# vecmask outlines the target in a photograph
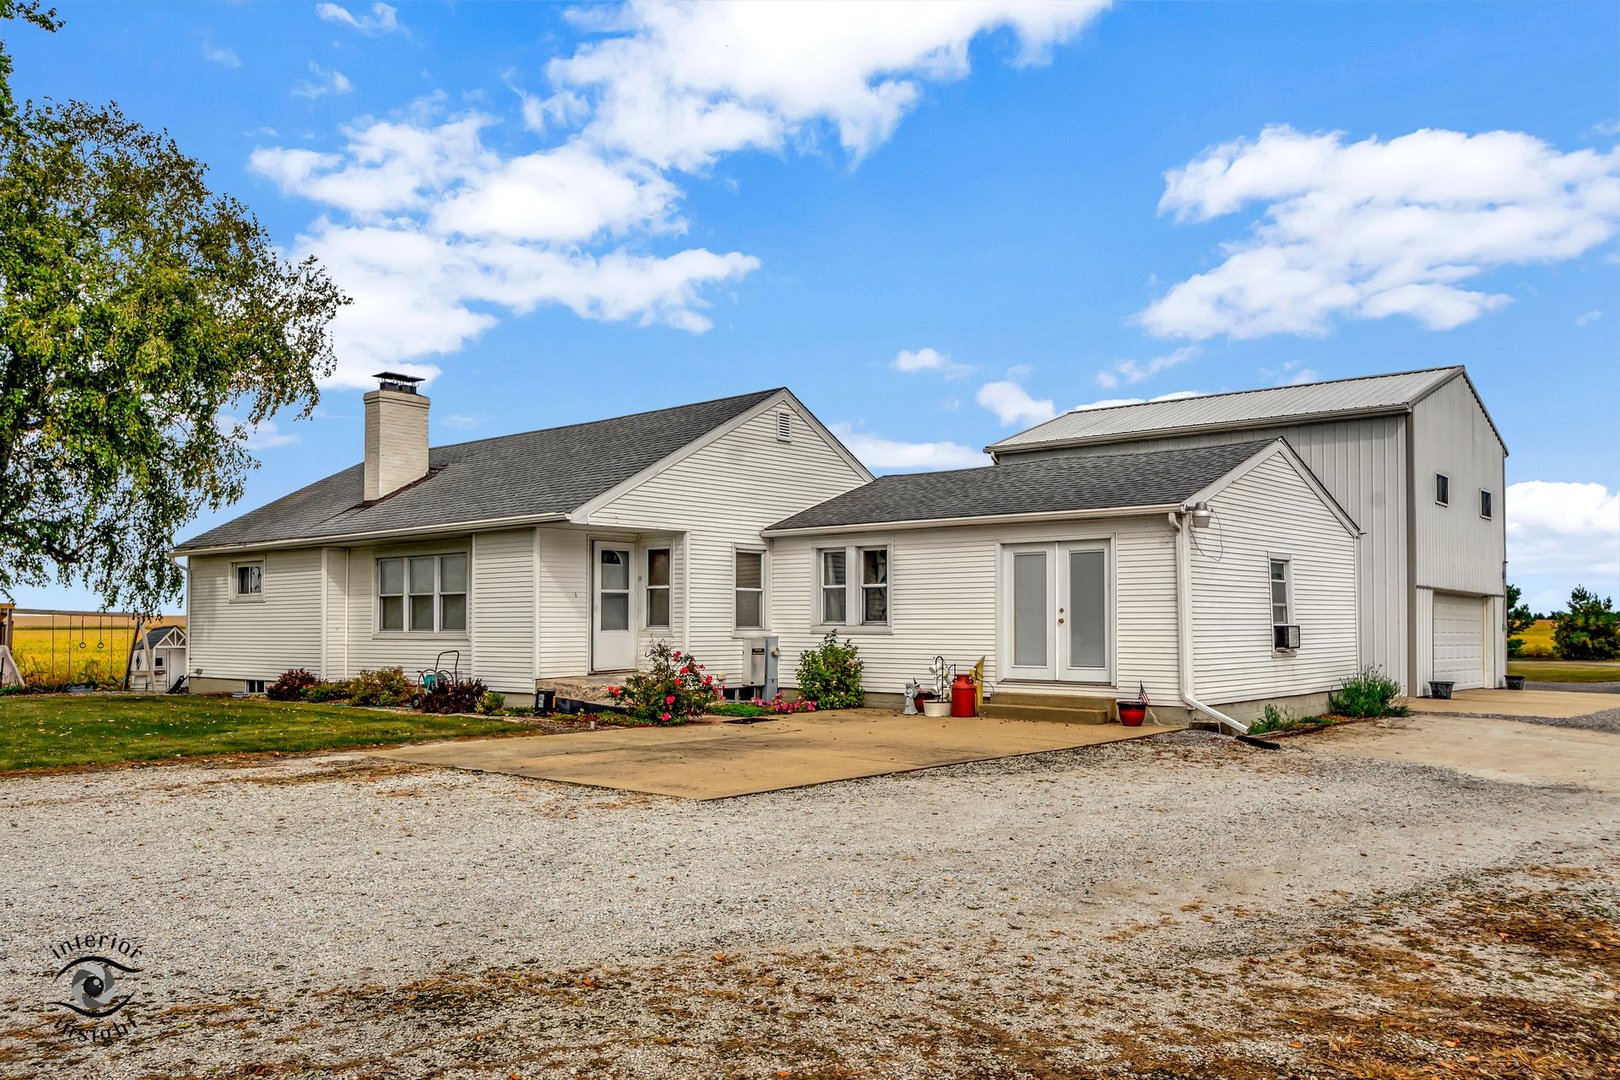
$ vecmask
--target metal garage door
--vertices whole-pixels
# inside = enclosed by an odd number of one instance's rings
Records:
[[[1436,593],[1434,597],[1433,656],[1433,680],[1454,682],[1456,689],[1483,687],[1484,649],[1484,601],[1481,597]]]

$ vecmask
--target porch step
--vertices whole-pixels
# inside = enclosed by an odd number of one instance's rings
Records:
[[[1093,724],[1105,724],[1114,722],[1114,704],[1113,699],[1093,696],[1032,692],[1002,692],[997,693],[983,705],[981,712],[986,718]]]

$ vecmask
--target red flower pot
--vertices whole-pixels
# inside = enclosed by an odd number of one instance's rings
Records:
[[[1117,705],[1121,722],[1125,726],[1141,726],[1144,722],[1147,706],[1141,702],[1129,701],[1119,701]]]

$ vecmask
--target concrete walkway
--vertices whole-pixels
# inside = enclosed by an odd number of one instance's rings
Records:
[[[1612,707],[1612,703],[1589,694],[1560,691],[1535,690],[1513,691],[1501,689],[1456,690],[1452,699],[1412,698],[1406,702],[1413,714],[1435,714],[1512,717],[1517,716],[1563,719],[1583,716]]]
[[[371,757],[517,775],[586,785],[703,800],[716,799],[960,763],[1082,747],[1180,730],[1169,726],[1127,728],[1117,724],[1072,724],[998,720],[906,717],[889,710],[863,709],[807,716],[801,715],[748,725],[704,724],[673,728],[607,728],[592,732],[422,744],[371,752]]]
[[[1476,717],[1429,714],[1367,723],[1348,724],[1313,736],[1296,744],[1308,753],[1362,757],[1449,768],[1483,778],[1514,783],[1574,785],[1620,795],[1620,735],[1501,720],[1482,721]]]

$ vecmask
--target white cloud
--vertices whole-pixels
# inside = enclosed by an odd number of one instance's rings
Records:
[[[1097,374],[1096,381],[1105,388],[1116,388],[1122,379],[1128,383],[1140,382],[1161,372],[1188,362],[1198,356],[1202,351],[1199,345],[1188,345],[1146,361],[1127,359],[1116,360],[1110,369]]]
[[[457,413],[448,415],[437,421],[442,426],[456,430],[469,430],[478,428],[485,423],[485,418]]]
[[[281,432],[273,419],[262,420],[258,425],[250,425],[238,418],[221,412],[215,419],[216,426],[224,433],[245,436],[245,446],[252,451],[279,447],[299,442],[301,438],[299,434]]]
[[[1276,334],[1323,334],[1336,320],[1407,315],[1430,329],[1451,329],[1509,302],[1509,296],[1462,287],[1464,283],[1494,268],[1575,258],[1614,236],[1620,225],[1620,149],[1563,152],[1526,133],[1499,131],[1475,135],[1427,128],[1385,142],[1375,137],[1347,145],[1341,133],[1307,135],[1279,125],[1207,151],[1184,167],[1168,172],[1159,210],[1181,221],[1210,221],[1261,203],[1264,209],[1246,237],[1223,245],[1220,265],[1178,283],[1136,317],[1153,334],[1199,341],[1219,334],[1241,339]]]
[[[1587,326],[1601,318],[1603,314],[1602,310],[1594,309],[1586,312],[1577,317],[1574,321],[1576,326],[1581,327]]]
[[[308,66],[310,72],[318,81],[304,81],[296,84],[292,92],[294,96],[315,99],[329,94],[340,95],[353,91],[353,84],[341,71],[324,69],[312,60]]]
[[[356,16],[346,8],[336,3],[324,2],[316,5],[317,16],[322,20],[345,26],[370,36],[376,36],[404,30],[397,18],[397,9],[385,3],[377,2],[372,4],[369,15]]]
[[[217,47],[204,41],[202,48],[203,56],[209,61],[229,69],[238,69],[242,66],[240,58],[233,50],[223,47]]]
[[[1505,504],[1509,575],[1555,573],[1567,578],[1582,579],[1595,588],[1620,576],[1620,492],[1612,492],[1602,483],[1527,481],[1507,486]]]
[[[891,364],[892,368],[903,373],[912,374],[924,372],[933,372],[938,373],[949,379],[961,378],[972,372],[973,368],[969,365],[953,361],[948,354],[943,354],[932,348],[926,347],[916,350],[901,350]]]
[[[994,413],[1003,425],[1032,426],[1053,418],[1056,414],[1053,401],[1049,399],[1034,399],[1014,378],[986,383],[979,389],[976,399],[979,404]]]
[[[530,153],[495,150],[481,135],[496,120],[479,112],[441,122],[442,92],[416,104],[395,120],[360,119],[345,130],[342,148],[259,147],[249,167],[291,194],[319,203],[323,212],[296,238],[295,255],[315,255],[355,301],[334,322],[340,382],[360,386],[377,363],[430,377],[438,371],[431,358],[454,352],[508,314],[557,303],[586,318],[709,330],[713,290],[742,279],[760,265],[752,255],[695,248],[653,255],[650,241],[685,233],[674,169],[698,169],[737,149],[808,145],[829,125],[857,159],[889,136],[929,81],[966,76],[970,43],[999,31],[1018,46],[1014,64],[1036,64],[1103,11],[1104,3],[1054,0],[954,0],[922,6],[793,3],[632,4],[574,9],[568,15],[592,40],[548,67],[548,97],[518,87],[511,72],[501,76],[518,97],[524,129],[540,137]],[[319,17],[365,33],[400,29],[393,7],[375,3],[365,17],[335,3],[322,3]],[[353,89],[346,77],[310,64],[314,78],[294,91],[311,98]],[[939,371],[951,378],[968,370],[941,357]]]
[[[954,442],[906,442],[889,439],[856,430],[848,423],[830,424],[830,430],[869,468],[875,471],[893,471],[966,468],[989,465],[989,458],[981,452]]]
[[[751,256],[692,248],[661,257],[630,250],[621,242],[679,233],[685,226],[674,211],[681,193],[665,177],[635,161],[609,162],[575,142],[506,158],[486,146],[480,134],[494,119],[476,113],[437,122],[428,106],[402,120],[365,120],[345,130],[346,144],[337,152],[262,146],[250,155],[249,167],[289,193],[320,203],[329,210],[296,239],[295,255],[315,255],[354,301],[334,321],[341,384],[365,386],[376,365],[416,361],[415,374],[437,374],[427,358],[452,353],[498,322],[500,312],[522,314],[541,304],[561,304],[584,318],[659,324],[699,333],[710,328],[704,289],[746,276],[760,264]]]
[[[1299,385],[1320,380],[1320,374],[1316,369],[1301,366],[1303,362],[1296,360],[1282,362],[1278,369],[1261,368],[1259,374],[1275,385]]]
[[[1202,396],[1200,391],[1185,390],[1170,392],[1150,398],[1131,397],[1102,399],[1074,406],[1071,411],[1079,411],[1145,403],[1149,401],[1167,401]]]
[[[631,3],[605,18],[595,9],[587,16],[611,34],[548,66],[554,84],[590,99],[594,111],[585,133],[595,143],[666,167],[700,169],[721,154],[747,148],[774,150],[828,123],[846,150],[858,158],[886,140],[922,95],[924,82],[960,79],[969,73],[969,44],[981,34],[1007,29],[1018,39],[1017,64],[1037,64],[1101,13],[1107,4],[1074,0],[959,0],[922,5],[890,4],[829,5],[811,0],[780,0],[769,4],[734,0],[699,4]]]

